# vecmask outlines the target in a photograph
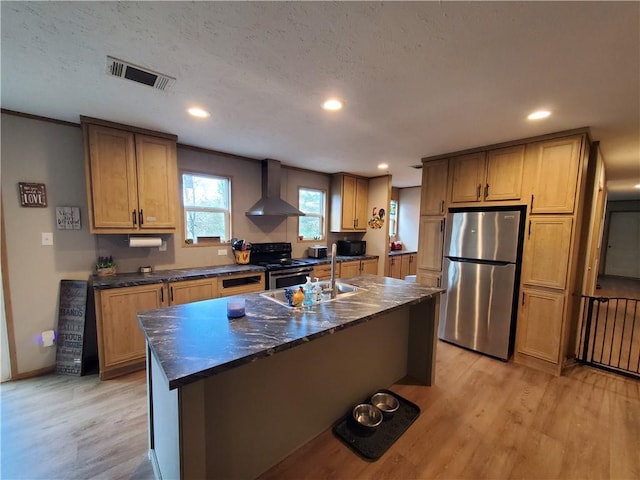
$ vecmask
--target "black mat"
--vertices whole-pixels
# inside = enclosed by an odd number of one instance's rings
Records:
[[[380,390],[396,397],[399,401],[399,408],[391,417],[384,417],[383,421],[378,427],[371,429],[360,425],[353,419],[351,412],[335,424],[333,428],[334,434],[356,453],[368,460],[378,460],[389,448],[406,430],[420,414],[420,408],[415,404],[407,400],[394,392],[387,390]],[[368,403],[370,399],[366,399],[363,403]]]

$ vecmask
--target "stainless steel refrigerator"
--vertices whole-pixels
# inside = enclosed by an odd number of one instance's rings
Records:
[[[449,213],[445,237],[444,264],[444,284],[446,288],[446,300],[441,317],[439,335],[441,339],[506,361],[512,352],[517,292],[516,280],[519,276],[521,256],[523,212],[519,210],[475,210]]]

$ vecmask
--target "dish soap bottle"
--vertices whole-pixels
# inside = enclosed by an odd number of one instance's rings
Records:
[[[319,279],[317,276],[315,279],[315,285],[313,289],[313,294],[314,302],[320,302],[322,299],[322,289],[319,284]]]
[[[302,286],[300,286],[298,290],[293,294],[292,299],[293,306],[298,306],[302,305],[305,295],[304,296],[304,291]]]
[[[313,286],[311,282],[311,279],[308,275],[306,278],[306,282],[304,286],[304,296],[303,305],[304,305],[308,306],[313,304],[314,303],[314,299]]]

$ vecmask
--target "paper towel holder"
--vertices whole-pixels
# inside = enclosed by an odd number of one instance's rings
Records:
[[[158,237],[138,236],[128,236],[127,241],[129,248],[144,247],[149,247],[147,248],[156,247],[162,247],[162,238]]]

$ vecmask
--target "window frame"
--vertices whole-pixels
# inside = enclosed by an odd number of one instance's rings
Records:
[[[181,227],[182,247],[192,248],[197,247],[205,247],[225,245],[229,245],[233,236],[233,213],[232,192],[233,184],[231,176],[188,169],[180,169],[179,173],[180,177],[180,189],[181,221]],[[229,210],[221,208],[213,207],[186,207],[184,203],[184,184],[183,179],[184,175],[188,175],[226,180],[228,183],[228,200]],[[193,243],[187,243],[186,231],[187,233],[186,217],[187,211],[206,212],[223,212],[228,223],[228,239],[217,241],[201,243],[196,243],[196,239],[192,239]]]
[[[326,189],[299,185],[297,191],[298,209],[302,210],[300,202],[300,194],[302,190],[317,192],[321,193],[323,196],[322,214],[304,212],[306,217],[315,217],[320,218],[321,224],[321,234],[319,239],[311,238],[304,238],[300,232],[300,221],[302,217],[298,217],[297,222],[297,234],[298,242],[313,242],[324,241],[327,236],[326,232],[327,226],[328,194]]]

